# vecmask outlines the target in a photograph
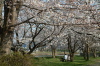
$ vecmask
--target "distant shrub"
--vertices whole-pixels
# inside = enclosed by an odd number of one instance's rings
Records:
[[[34,58],[30,55],[26,55],[22,56],[24,55],[18,53],[14,53],[14,54],[7,55],[5,56],[1,56],[0,59],[0,66],[36,66],[34,62],[36,62],[32,59]]]

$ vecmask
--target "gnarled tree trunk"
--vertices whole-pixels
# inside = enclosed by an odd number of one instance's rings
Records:
[[[15,24],[16,22],[17,17],[17,13],[16,6],[19,4],[14,4],[18,1],[16,0],[5,0],[4,3],[4,20],[2,28],[1,39],[1,45],[0,43],[1,47],[0,52],[1,55],[10,54],[11,46],[13,42],[12,43],[13,37],[13,35],[14,27],[10,27],[10,26]]]

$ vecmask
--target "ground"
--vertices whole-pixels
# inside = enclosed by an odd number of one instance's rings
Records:
[[[60,57],[55,58],[47,57],[43,57],[35,58],[36,62],[34,62],[38,65],[36,66],[94,66],[96,64],[100,64],[98,61],[100,61],[100,57],[96,58],[92,58],[91,56],[90,61],[86,61],[82,58],[84,57],[76,56],[75,55],[75,59],[74,62],[62,62],[60,61]]]
[[[100,59],[95,61],[97,62],[94,64],[86,65],[89,66],[100,66]]]

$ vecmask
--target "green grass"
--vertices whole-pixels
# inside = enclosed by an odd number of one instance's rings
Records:
[[[75,59],[74,62],[61,62],[58,56],[58,58],[35,58],[36,62],[36,65],[39,66],[84,66],[88,65],[95,64],[100,58],[90,58],[90,60],[88,61],[86,61],[82,58],[84,57],[76,56],[75,55]]]

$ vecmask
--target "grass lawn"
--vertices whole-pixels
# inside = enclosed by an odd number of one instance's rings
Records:
[[[90,61],[86,61],[82,58],[84,57],[76,56],[75,55],[75,59],[74,62],[61,62],[59,58],[61,57],[53,58],[49,58],[51,57],[47,58],[46,57],[44,58],[45,57],[41,58],[35,58],[36,62],[34,63],[38,66],[84,66],[94,64],[99,60],[100,62],[100,57],[94,58],[90,58]]]

